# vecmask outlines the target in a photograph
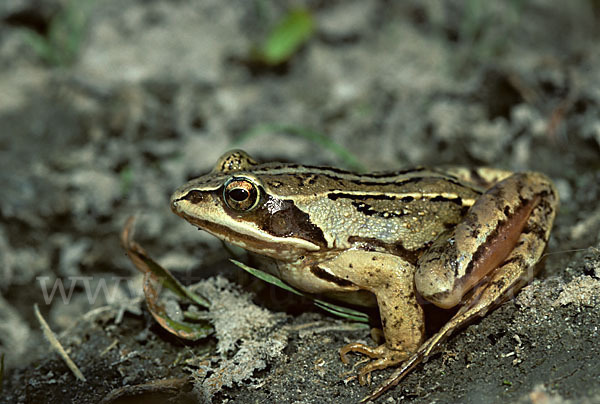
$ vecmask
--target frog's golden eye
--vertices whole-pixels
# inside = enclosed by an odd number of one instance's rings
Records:
[[[233,177],[225,183],[223,195],[225,201],[228,207],[234,210],[247,212],[253,209],[258,205],[259,197],[259,193],[256,184],[245,178]]]

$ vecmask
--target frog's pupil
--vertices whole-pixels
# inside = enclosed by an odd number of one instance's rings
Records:
[[[234,188],[229,192],[229,196],[234,200],[238,202],[242,202],[246,200],[249,196],[249,192],[245,189],[241,188]]]

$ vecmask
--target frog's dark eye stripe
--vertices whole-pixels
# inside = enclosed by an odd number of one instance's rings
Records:
[[[193,204],[199,204],[203,199],[203,193],[197,190],[193,190],[189,192],[184,196],[179,199],[184,200],[186,200]]]
[[[258,186],[248,179],[243,177],[232,177],[224,184],[223,198],[228,207],[234,210],[242,212],[247,212],[253,210],[258,205],[259,197]]]

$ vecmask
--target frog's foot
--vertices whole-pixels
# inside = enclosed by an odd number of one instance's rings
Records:
[[[351,343],[341,348],[340,352],[341,360],[346,364],[350,363],[346,355],[350,352],[358,352],[367,356],[373,360],[359,370],[358,375],[359,384],[363,385],[367,383],[367,380],[370,380],[370,373],[375,370],[380,370],[388,367],[397,365],[405,360],[409,356],[407,352],[391,349],[384,345],[380,345],[377,347],[371,347],[361,343]]]

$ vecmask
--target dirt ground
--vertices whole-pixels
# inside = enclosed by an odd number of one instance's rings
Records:
[[[228,262],[229,254],[222,244],[169,212],[169,194],[188,179],[210,170],[223,151],[241,147],[257,159],[327,165],[367,171],[391,170],[418,165],[492,166],[517,171],[542,171],[554,180],[562,201],[541,271],[515,298],[450,338],[439,351],[378,402],[429,403],[600,403],[600,101],[600,1],[567,1],[342,1],[92,0],[3,0],[0,5],[0,353],[5,354],[0,403],[265,402],[358,402],[392,371],[376,372],[370,386],[359,386],[354,367],[340,363],[338,348],[356,339],[373,345],[368,330],[329,315],[306,301],[256,280]],[[197,342],[182,341],[159,328],[144,304],[141,277],[126,257],[118,236],[129,215],[137,215],[136,239],[159,262],[210,300],[215,335]],[[275,26],[299,8],[315,25],[307,41],[280,64],[268,64],[254,56]],[[43,336],[33,308],[35,303],[87,380],[78,380]]]

